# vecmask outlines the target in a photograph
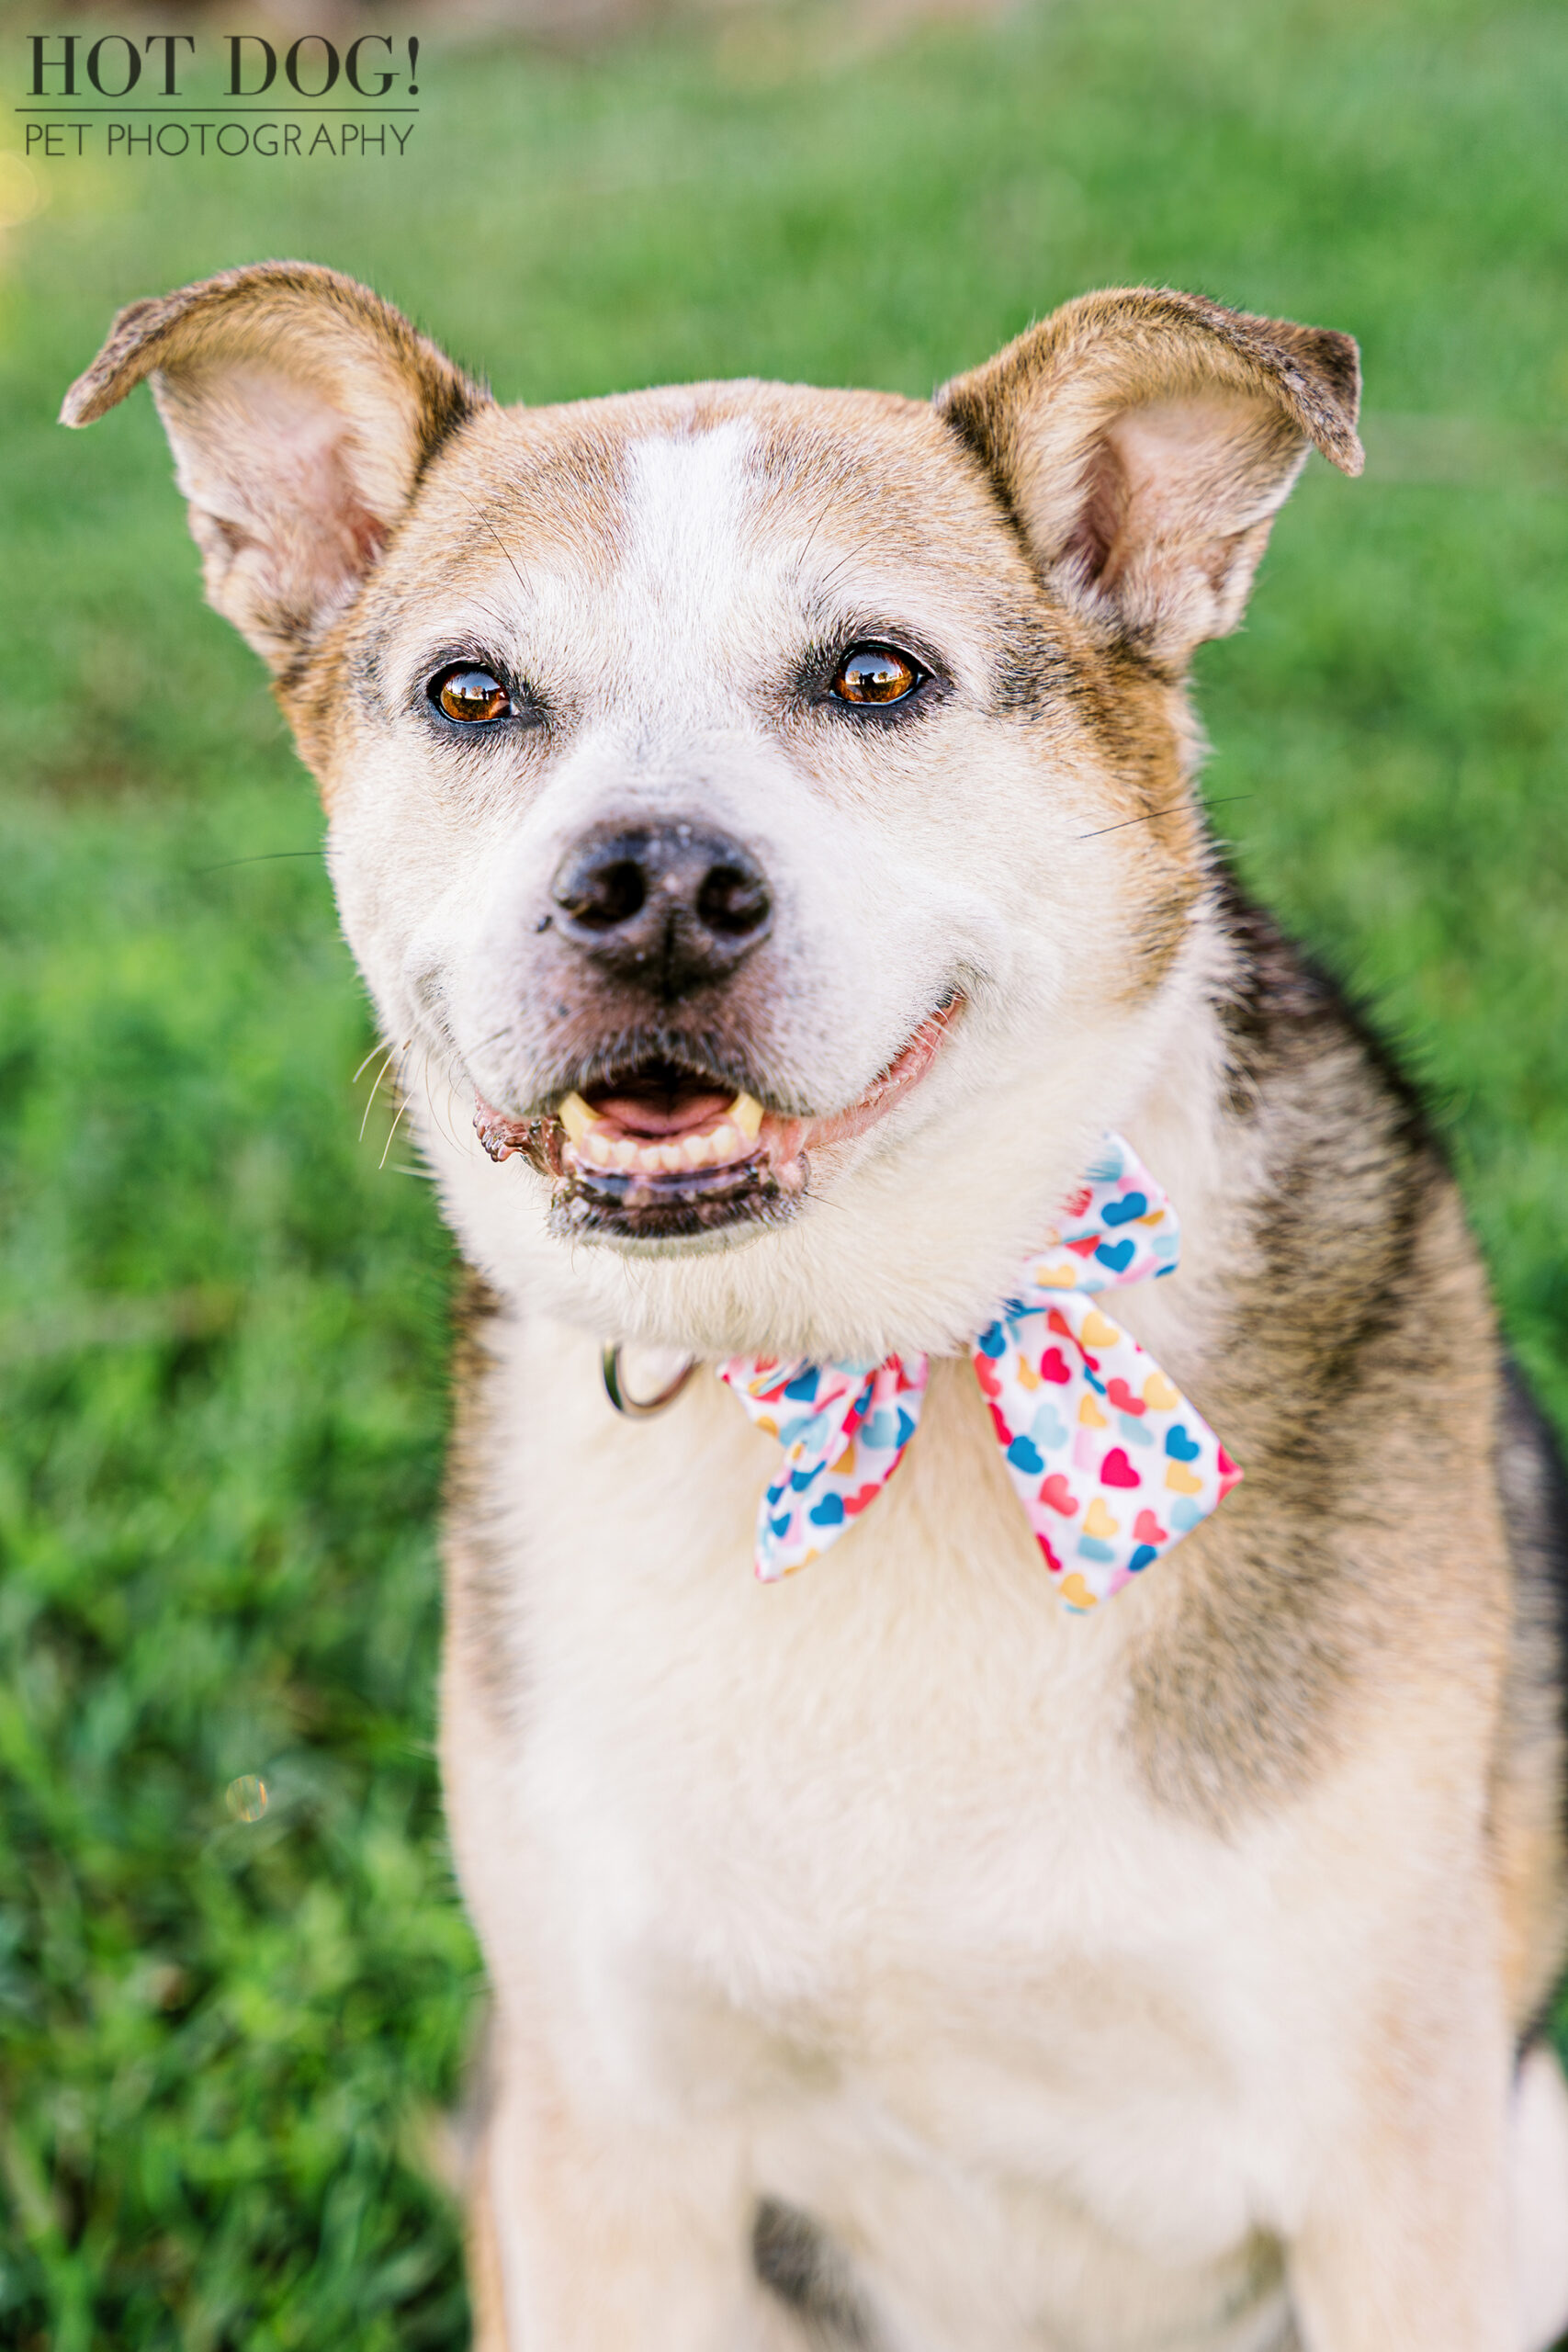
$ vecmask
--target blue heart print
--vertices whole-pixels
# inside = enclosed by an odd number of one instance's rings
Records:
[[[1038,1408],[1031,1422],[1028,1434],[1040,1448],[1054,1451],[1059,1450],[1068,1443],[1070,1434],[1053,1405],[1048,1400]]]
[[[1037,1447],[1028,1435],[1020,1435],[1012,1440],[1008,1448],[1006,1458],[1010,1465],[1027,1475],[1034,1476],[1043,1473],[1044,1466],[1043,1460]]]
[[[888,1408],[882,1408],[871,1415],[863,1425],[860,1433],[866,1445],[874,1452],[891,1450],[899,1442],[900,1418]]]
[[[1135,1419],[1130,1414],[1123,1413],[1119,1416],[1120,1428],[1125,1439],[1138,1445],[1147,1447],[1155,1443],[1154,1433],[1143,1420]]]
[[[1095,1259],[1113,1272],[1120,1273],[1132,1262],[1135,1250],[1135,1243],[1130,1238],[1114,1244],[1105,1243],[1099,1245],[1094,1253]]]
[[[977,1346],[989,1358],[998,1359],[1004,1353],[1008,1343],[1006,1334],[1001,1324],[998,1321],[979,1336]]]
[[[1148,1207],[1147,1198],[1144,1193],[1134,1191],[1115,1201],[1107,1203],[1101,1211],[1102,1221],[1107,1227],[1113,1227],[1132,1221],[1146,1214]]]
[[[1183,1462],[1189,1462],[1197,1458],[1201,1451],[1199,1443],[1190,1437],[1185,1425],[1179,1422],[1175,1424],[1166,1432],[1165,1452],[1168,1457]]]
[[[1090,1162],[1087,1171],[1087,1179],[1092,1184],[1117,1181],[1122,1173],[1125,1163],[1123,1154],[1120,1147],[1108,1137],[1095,1159]]]
[[[1156,1547],[1145,1544],[1136,1546],[1128,1562],[1129,1573],[1134,1574],[1141,1573],[1157,1555]]]
[[[784,1391],[784,1396],[792,1401],[806,1402],[814,1400],[817,1395],[820,1374],[817,1367],[809,1367],[788,1385]]]
[[[1078,1540],[1077,1550],[1079,1556],[1095,1561],[1109,1564],[1115,1562],[1116,1555],[1112,1546],[1099,1539],[1082,1535]]]
[[[1199,1524],[1205,1515],[1201,1501],[1191,1498],[1179,1498],[1171,1507],[1169,1514],[1173,1529],[1179,1532],[1189,1532]]]
[[[813,1506],[808,1515],[811,1521],[818,1526],[836,1526],[842,1523],[845,1514],[842,1498],[838,1494],[829,1494]],[[782,1528],[775,1522],[775,1532],[784,1532],[788,1524],[787,1520]]]

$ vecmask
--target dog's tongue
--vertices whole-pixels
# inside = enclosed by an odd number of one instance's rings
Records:
[[[709,1127],[730,1107],[732,1093],[633,1081],[610,1089],[590,1090],[584,1098],[595,1114],[629,1136],[662,1139]]]

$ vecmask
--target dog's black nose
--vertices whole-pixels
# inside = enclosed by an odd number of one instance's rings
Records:
[[[726,978],[767,934],[773,905],[765,876],[754,857],[735,840],[691,822],[596,826],[570,851],[551,885],[556,924],[560,933],[607,971],[669,1001]]]

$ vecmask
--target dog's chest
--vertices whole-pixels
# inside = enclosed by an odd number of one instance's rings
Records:
[[[545,1930],[560,1979],[574,1985],[626,2092],[738,2103],[784,2118],[858,2082],[892,2130],[966,2160],[1047,2176],[1070,2169],[1091,2203],[1119,2206],[1134,2194],[1111,2112],[1140,2144],[1136,2204],[1217,2248],[1245,2225],[1232,2143],[1238,2067],[1228,1980],[1257,1964],[1258,1874],[1233,1848],[1156,1812],[1127,1758],[1123,1659],[1136,1589],[1094,1622],[1062,1611],[1021,1524],[965,1365],[938,1365],[919,1436],[886,1494],[831,1552],[782,1586],[760,1587],[750,1573],[750,1530],[773,1454],[716,1382],[701,1380],[661,1421],[617,1423],[598,1391],[592,1348],[557,1331],[521,1336],[498,1378],[491,1455],[491,1544],[518,1563],[483,1638],[516,1682],[515,1735],[500,1754],[479,1885],[469,1837],[466,1874],[493,1954]],[[1213,2162],[1193,2166],[1212,2130]]]

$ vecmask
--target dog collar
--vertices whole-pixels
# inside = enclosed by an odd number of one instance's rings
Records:
[[[975,1343],[973,1363],[1012,1483],[1051,1576],[1067,1606],[1083,1612],[1111,1596],[1205,1518],[1242,1476],[1213,1431],[1145,1351],[1095,1304],[1107,1288],[1173,1272],[1179,1252],[1179,1224],[1164,1193],[1122,1138],[1110,1134],[1020,1288]],[[894,1354],[876,1363],[734,1357],[717,1367],[754,1423],[784,1446],[784,1464],[759,1507],[755,1565],[760,1579],[773,1582],[815,1560],[881,1494],[917,1431],[928,1380],[929,1358]]]

